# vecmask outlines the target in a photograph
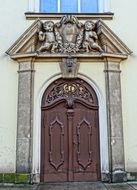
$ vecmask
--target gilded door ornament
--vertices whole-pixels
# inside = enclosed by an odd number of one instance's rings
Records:
[[[70,103],[70,99],[74,99],[73,100],[77,98],[77,99],[81,100],[87,104],[92,104],[90,105],[94,104],[93,96],[92,95],[89,91],[84,85],[83,83],[82,85],[82,80],[79,82],[69,82],[65,81],[60,84],[57,85],[51,89],[46,97],[45,102],[46,105],[50,105],[54,103],[59,100],[64,99],[66,99],[68,103],[69,101]]]

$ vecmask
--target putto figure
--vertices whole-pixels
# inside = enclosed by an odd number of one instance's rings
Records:
[[[97,33],[95,31],[95,25],[94,23],[90,21],[86,21],[84,26],[85,32],[83,42],[83,48],[87,51],[85,52],[89,52],[95,50],[101,52],[103,52],[103,50],[99,45],[97,41],[98,39]]]
[[[38,34],[39,40],[43,42],[41,46],[38,50],[38,54],[40,52],[50,51],[51,53],[55,53],[55,52],[58,47],[58,43],[56,42],[54,30],[54,23],[51,21],[47,21],[43,23],[43,32],[41,29]]]

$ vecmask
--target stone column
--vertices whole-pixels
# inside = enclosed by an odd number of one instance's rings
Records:
[[[19,69],[18,74],[19,72],[18,85],[18,104],[17,123],[17,137],[16,162],[16,172],[19,173],[31,173],[32,167],[32,132],[33,112],[33,91],[34,75],[33,60],[31,59],[23,59],[18,61],[19,63]]]
[[[125,163],[124,156],[124,150],[123,131],[122,112],[121,92],[120,65],[120,63],[113,60],[107,60],[105,64],[105,69],[106,89],[106,94],[107,112],[108,132],[109,155],[109,161],[111,180],[113,182],[119,182],[126,181]]]

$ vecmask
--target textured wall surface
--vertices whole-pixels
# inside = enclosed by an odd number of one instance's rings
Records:
[[[109,23],[109,24],[111,28],[119,37],[133,52],[133,53],[129,58],[128,60],[123,62],[121,65],[121,72],[122,70],[121,76],[122,98],[123,121],[124,133],[125,155],[126,170],[130,172],[133,171],[133,172],[137,172],[137,135],[136,137],[137,129],[137,89],[135,85],[136,85],[137,81],[137,45],[136,41],[137,28],[134,24],[136,17],[137,19],[136,4],[136,0],[132,0],[132,2],[121,0],[122,1],[116,0],[111,0],[111,8],[115,15],[113,21]]]

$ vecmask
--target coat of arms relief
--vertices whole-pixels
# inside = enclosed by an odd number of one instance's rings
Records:
[[[79,22],[77,18],[75,16],[71,15],[66,15],[68,16],[63,16],[59,23],[55,23],[52,21],[44,21],[46,22],[40,24],[38,34],[38,46],[37,53],[64,53],[68,54],[75,53],[73,54],[79,53],[100,52],[104,52],[103,48],[102,48],[99,40],[99,36],[97,34],[96,24],[95,23],[91,21],[87,21],[84,23]]]

